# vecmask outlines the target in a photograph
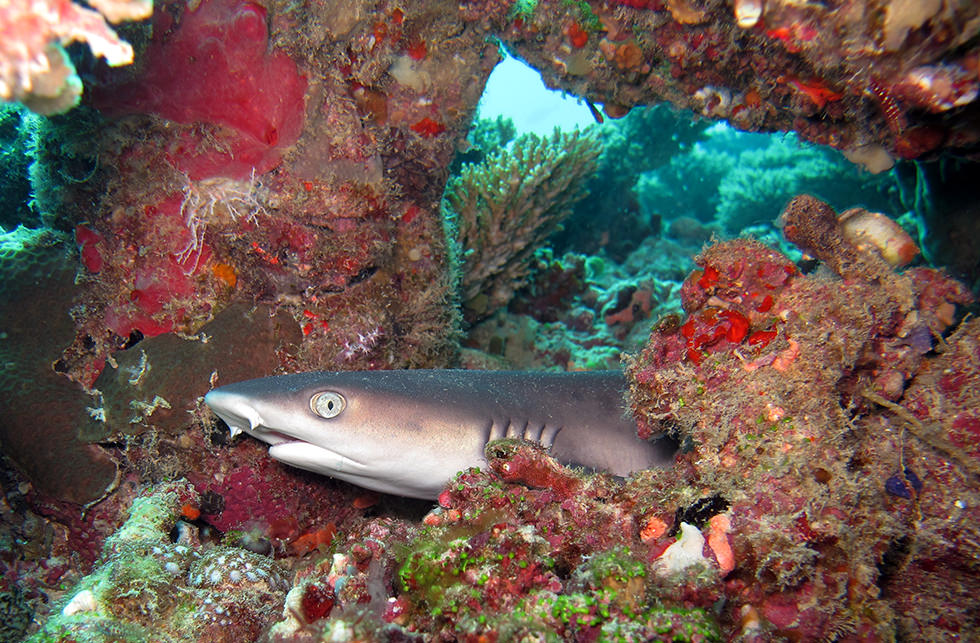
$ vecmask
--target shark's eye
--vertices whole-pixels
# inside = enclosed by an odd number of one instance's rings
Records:
[[[341,394],[331,391],[326,391],[315,394],[311,399],[310,405],[313,412],[322,417],[327,419],[335,417],[343,411],[346,405],[346,400]]]

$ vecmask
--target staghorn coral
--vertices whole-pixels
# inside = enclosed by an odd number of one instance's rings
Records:
[[[507,304],[526,278],[534,251],[571,211],[575,203],[587,195],[583,181],[595,171],[599,148],[591,136],[580,132],[564,133],[557,131],[550,137],[524,136],[515,141],[511,149],[497,152],[479,165],[469,165],[447,185],[443,206],[450,230],[456,241],[461,282],[461,295],[469,320],[480,318]]]

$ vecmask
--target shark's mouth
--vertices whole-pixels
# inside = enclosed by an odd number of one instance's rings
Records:
[[[262,441],[274,446],[279,444],[290,443],[298,443],[305,444],[307,443],[293,436],[268,429],[264,427],[258,427],[245,431],[250,435]]]
[[[227,427],[232,438],[244,433],[269,444],[274,445],[291,442],[302,442],[302,440],[290,435],[269,428],[259,423],[253,425],[249,420],[227,412],[216,413]]]
[[[344,454],[306,442],[295,440],[278,443],[270,447],[269,454],[272,458],[290,465],[300,468],[350,480],[350,476],[363,476],[368,469],[361,463],[351,459]]]

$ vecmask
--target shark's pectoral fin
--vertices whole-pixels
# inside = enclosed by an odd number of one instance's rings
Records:
[[[328,475],[345,479],[362,474],[366,468],[362,464],[333,451],[303,441],[292,441],[276,444],[270,447],[269,454],[273,459],[295,467]]]

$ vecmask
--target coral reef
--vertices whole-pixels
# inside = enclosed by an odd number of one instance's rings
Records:
[[[32,226],[37,224],[37,215],[29,205],[31,189],[28,177],[28,169],[33,159],[33,152],[31,142],[31,132],[34,119],[28,111],[16,105],[0,104],[0,228],[10,232],[20,224]]]
[[[839,207],[844,207],[858,203],[873,207],[882,207],[888,203],[882,195],[868,203],[869,195],[874,195],[876,188],[882,194],[891,183],[889,178],[870,177],[866,172],[856,172],[854,166],[832,150],[803,145],[792,136],[777,139],[764,149],[747,151],[739,155],[735,167],[721,179],[718,188],[717,220],[731,235],[737,235],[746,227],[760,223],[772,223],[785,203],[794,196],[804,191],[815,194]]]
[[[876,425],[878,435],[884,431],[892,449],[898,449],[902,458],[893,464],[893,475],[885,483],[898,479],[901,485],[886,486],[893,496],[890,501],[904,521],[915,524],[915,529],[906,540],[895,542],[884,561],[882,589],[899,613],[899,631],[909,639],[933,639],[974,634],[980,627],[973,604],[979,591],[976,556],[978,537],[978,479],[980,475],[980,453],[977,448],[980,425],[980,324],[971,318],[946,340],[943,352],[924,365],[906,391],[900,406],[877,400],[887,414],[868,423]],[[943,289],[943,282],[933,282],[931,289]],[[878,457],[878,448],[862,455]]]
[[[674,572],[658,572],[650,563],[663,555],[673,537],[664,530],[656,537],[637,528],[635,488],[620,485],[607,476],[582,476],[562,467],[537,448],[523,442],[501,441],[487,445],[491,471],[464,472],[439,499],[441,506],[424,517],[425,527],[408,529],[389,520],[375,520],[359,538],[349,540],[332,559],[327,559],[291,590],[284,619],[272,631],[273,640],[289,640],[312,628],[321,638],[357,636],[376,638],[450,638],[458,640],[591,640],[620,637],[687,641],[720,640],[718,626],[707,605],[697,600],[672,600],[665,585]],[[678,575],[711,586],[719,581],[716,567],[698,551],[691,562],[696,567]],[[330,605],[324,606],[322,596],[330,596]]]
[[[807,255],[802,263],[758,241],[742,239],[703,247],[691,275],[683,262],[719,229],[702,223],[721,208],[730,232],[768,216],[757,205],[813,188],[815,175],[863,184],[825,156],[785,146],[719,160],[704,121],[679,126],[677,111],[631,109],[661,100],[748,131],[793,130],[879,172],[898,159],[977,153],[978,9],[974,3],[881,1],[818,3],[699,0],[307,2],[232,0],[161,0],[150,23],[125,29],[132,51],[105,23],[142,16],[146,2],[16,2],[0,9],[0,96],[51,113],[83,101],[68,115],[42,119],[3,109],[0,138],[27,154],[5,158],[4,228],[31,223],[0,236],[0,380],[3,502],[0,506],[0,605],[8,632],[48,640],[449,639],[479,640],[963,638],[977,629],[978,323],[958,318],[971,293],[938,268],[902,266],[916,251],[914,240],[870,203],[844,213],[810,195],[794,198],[781,216],[782,232]],[[622,480],[563,468],[530,444],[489,444],[489,469],[461,472],[436,508],[380,496],[279,466],[253,440],[229,438],[201,406],[200,395],[216,384],[284,371],[448,366],[606,368],[630,357],[631,400],[644,437],[667,432],[681,445],[675,466]],[[499,58],[499,41],[542,71],[547,82],[598,103],[610,123],[585,133],[514,141],[506,121],[482,124],[465,140],[485,80]],[[687,188],[713,187],[703,199],[644,196],[640,175],[685,175]],[[544,238],[572,208],[563,243],[595,254],[541,250]],[[454,159],[467,164],[445,194],[460,236],[447,240],[441,203]],[[665,219],[668,238],[623,238],[623,226],[654,233]],[[955,253],[960,275],[973,270],[968,247]],[[926,243],[928,260],[954,250]],[[944,211],[971,212],[963,196]],[[962,216],[948,230],[969,229]]]
[[[456,239],[460,278],[460,290],[466,316],[471,322],[484,317],[508,303],[526,278],[533,253],[571,212],[574,205],[586,196],[585,179],[595,173],[599,148],[589,135],[578,133],[567,134],[556,131],[551,137],[543,138],[530,134],[517,139],[510,149],[496,152],[479,165],[466,165],[446,187],[444,206],[450,235]]]
[[[671,320],[680,306],[678,295],[691,256],[700,246],[701,240],[682,245],[666,239],[648,238],[620,264],[612,260],[569,253],[557,258],[549,249],[536,252],[526,286],[517,292],[510,306],[468,328],[463,343],[468,350],[462,355],[462,364],[469,368],[597,370],[621,367],[621,352],[638,350],[646,340],[653,324]],[[481,351],[478,356],[468,349]]]
[[[590,128],[601,147],[597,170],[590,175],[586,184],[588,195],[574,206],[574,211],[564,227],[550,240],[557,251],[571,250],[593,254],[601,253],[620,262],[638,246],[643,238],[658,232],[657,218],[641,215],[638,200],[637,180],[640,176],[669,162],[671,158],[687,151],[703,137],[709,125],[707,121],[692,120],[685,114],[665,105],[632,109],[627,115]]]
[[[482,83],[498,55],[483,43],[485,29],[472,27],[455,7],[445,19],[430,19],[441,11],[425,3],[388,9],[383,21],[351,5],[347,13],[324,7],[296,14],[291,6],[227,0],[188,4],[178,1],[158,5],[152,33],[134,31],[140,64],[93,74],[84,107],[40,126],[33,138],[37,156],[29,175],[43,223],[74,234],[78,255],[78,284],[56,292],[64,298],[49,306],[54,317],[72,310],[73,338],[58,334],[59,354],[21,351],[9,368],[75,382],[45,431],[116,443],[144,433],[183,431],[206,387],[226,377],[260,376],[280,370],[445,366],[455,357],[457,317],[439,205],[449,162],[474,110]],[[8,415],[5,434],[27,436],[35,425],[28,412]],[[250,356],[241,350],[242,337],[256,337],[264,358],[241,370]],[[176,358],[185,368],[167,375],[160,365]],[[453,32],[453,47],[425,47]],[[20,466],[31,469],[28,452],[11,452]],[[87,503],[99,495],[82,494],[83,484],[70,497]],[[81,392],[91,386],[103,392],[102,402]],[[3,393],[13,395],[22,386],[10,379]],[[89,407],[107,424],[87,421]],[[40,450],[44,442],[25,443],[24,449]]]
[[[895,182],[890,174],[873,175],[859,170],[839,152],[805,143],[793,135],[769,136],[740,132],[726,128],[715,128],[690,149],[673,157],[668,164],[642,175],[635,188],[643,211],[671,220],[679,216],[689,216],[707,223],[717,222],[728,236],[737,236],[751,226],[772,225],[785,203],[803,191],[816,195],[841,209],[858,204],[875,209],[894,212],[899,206],[889,198]]]
[[[878,588],[892,582],[908,542],[942,549],[942,535],[906,518],[892,497],[913,498],[925,466],[908,458],[908,440],[939,458],[957,457],[946,465],[960,470],[955,482],[931,479],[954,498],[972,498],[976,493],[975,466],[969,454],[949,446],[956,430],[937,440],[924,431],[907,436],[904,451],[893,414],[915,389],[903,390],[918,373],[932,372],[937,358],[929,356],[934,339],[954,322],[953,307],[972,301],[967,291],[937,270],[921,268],[897,274],[875,250],[849,243],[834,213],[826,204],[806,196],[795,199],[783,213],[786,235],[819,257],[833,272],[803,275],[783,256],[753,241],[741,240],[711,246],[696,259],[701,267],[685,281],[681,296],[689,319],[677,330],[653,333],[650,344],[630,362],[634,404],[647,432],[669,431],[687,446],[670,475],[682,477],[663,484],[652,500],[665,508],[690,504],[690,495],[721,498],[727,508],[735,570],[725,579],[731,620],[752,613],[752,629],[743,624],[742,634],[816,636],[831,633],[888,639],[919,618],[908,602],[892,603]],[[962,562],[943,576],[961,598],[969,588]],[[959,540],[953,548],[973,556],[974,546]],[[947,636],[966,626],[961,621],[948,624]],[[970,333],[965,325],[952,338]]]
[[[945,148],[975,150],[980,132],[970,121],[978,108],[976,100],[980,83],[975,72],[978,53],[973,39],[980,15],[975,5],[948,7],[941,2],[911,3],[901,0],[873,0],[822,5],[777,0],[773,2],[692,0],[617,0],[613,2],[570,2],[543,0],[515,13],[501,35],[507,47],[540,71],[547,84],[605,105],[607,113],[621,114],[633,106],[665,101],[748,131],[796,131],[805,140],[833,146],[877,172],[888,168],[899,158],[917,158]]]
[[[939,270],[920,266],[898,273],[871,243],[848,235],[836,213],[814,197],[800,196],[782,215],[789,234],[824,263],[808,276],[777,251],[746,239],[707,246],[679,291],[687,316],[655,324],[646,347],[628,361],[632,400],[643,434],[670,433],[682,447],[671,469],[643,471],[627,480],[562,467],[538,446],[511,439],[487,445],[488,468],[461,472],[422,520],[387,510],[375,518],[361,513],[378,500],[348,492],[346,505],[318,484],[261,457],[262,448],[248,441],[235,446],[236,466],[202,460],[195,483],[165,483],[135,499],[128,521],[104,544],[94,570],[61,599],[36,640],[100,631],[119,639],[206,640],[203,625],[221,624],[222,640],[253,639],[267,627],[270,640],[507,640],[533,637],[543,640],[656,639],[691,641],[785,637],[884,640],[897,636],[951,637],[974,629],[976,611],[977,403],[980,325],[970,320],[945,337],[970,293]],[[607,268],[570,257],[563,263],[570,297]],[[215,527],[227,532],[222,545],[207,544],[205,534]],[[955,602],[937,618],[939,601]]]
[[[0,415],[0,436],[4,451],[38,487],[46,493],[84,504],[101,497],[115,479],[116,465],[102,450],[85,442],[98,435],[98,422],[86,411],[97,401],[51,367],[74,332],[69,310],[72,302],[75,264],[70,241],[63,235],[46,230],[34,231],[19,226],[12,232],[0,235],[0,268],[3,305],[0,309],[0,372],[5,410]]]
[[[269,557],[230,546],[203,547],[190,530],[177,527],[182,505],[195,501],[197,492],[187,483],[171,483],[133,501],[127,521],[107,540],[94,570],[67,593],[43,628],[28,640],[35,641],[63,640],[168,641],[232,641],[255,640],[281,607],[289,584],[286,569]],[[180,532],[176,540],[170,537],[172,529]]]

